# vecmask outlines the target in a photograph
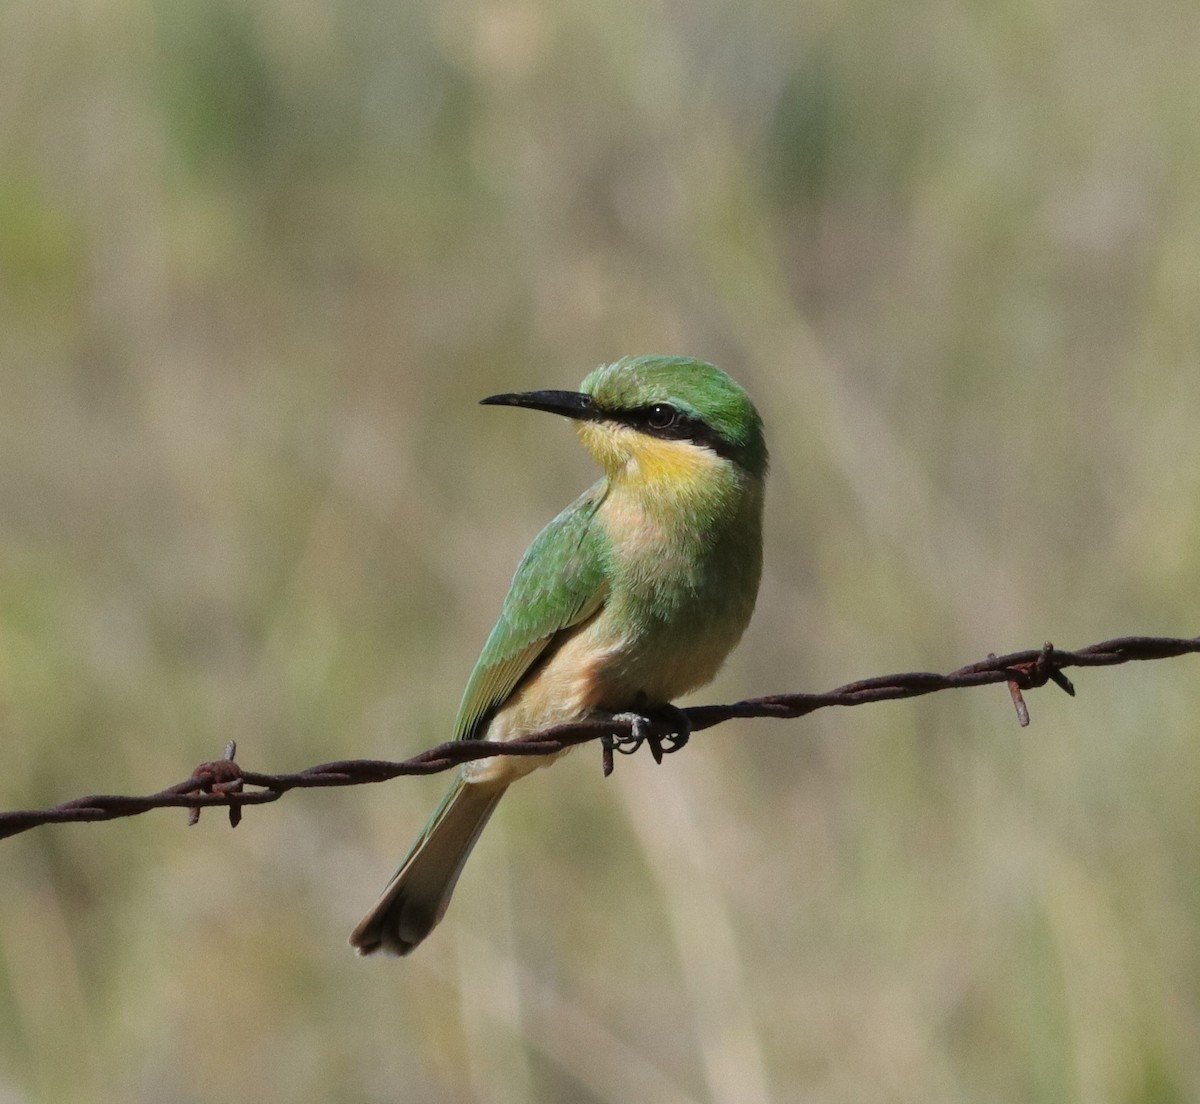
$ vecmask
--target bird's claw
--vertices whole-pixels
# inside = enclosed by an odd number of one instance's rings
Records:
[[[669,754],[680,750],[688,744],[692,729],[692,725],[686,712],[678,707],[668,704],[661,709],[665,719],[674,726],[675,730],[663,737],[664,744],[663,749],[665,753]]]
[[[607,734],[601,738],[604,773],[606,777],[613,772],[613,751],[632,756],[644,743],[649,746],[656,763],[661,763],[664,755],[674,753],[686,745],[690,737],[691,725],[685,712],[677,707],[669,704],[653,710],[653,715],[631,712],[614,715],[614,720],[629,723],[632,730],[627,734]],[[668,722],[676,727],[676,731],[663,735],[646,731],[657,720]]]

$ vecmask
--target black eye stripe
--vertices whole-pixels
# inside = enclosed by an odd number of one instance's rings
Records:
[[[636,430],[661,439],[687,441],[706,448],[727,459],[738,460],[736,446],[703,420],[678,409],[669,403],[657,403],[642,407],[627,409],[604,408],[600,412],[602,417],[628,426]],[[667,410],[671,412],[673,418],[666,415]]]

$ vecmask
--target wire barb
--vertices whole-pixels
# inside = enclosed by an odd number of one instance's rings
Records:
[[[439,773],[473,760],[503,755],[550,755],[595,739],[601,742],[605,774],[611,774],[614,748],[634,744],[639,734],[630,715],[605,715],[559,726],[505,744],[472,739],[446,742],[403,761],[345,760],[321,764],[291,774],[268,774],[244,770],[235,762],[236,745],[230,740],[222,759],[200,765],[188,779],[155,794],[140,796],[98,794],[79,798],[48,809],[0,812],[0,840],[51,823],[106,821],[136,815],[158,808],[189,808],[191,823],[203,807],[228,807],[231,824],[237,825],[245,806],[275,802],[292,789],[358,785],[387,781],[396,777]],[[1024,692],[1053,682],[1073,697],[1075,689],[1062,668],[1107,666],[1200,653],[1200,639],[1132,636],[1101,642],[1073,652],[1058,650],[1049,642],[1039,649],[988,658],[946,674],[915,672],[869,678],[822,693],[778,694],[726,704],[654,711],[656,716],[643,718],[642,739],[657,742],[658,758],[685,745],[690,734],[738,718],[796,719],[823,708],[916,697],[938,691],[1007,682],[1020,718]]]
[[[225,795],[243,793],[243,779],[241,770],[235,760],[237,742],[231,739],[226,745],[221,759],[201,764],[193,772],[191,777],[198,785],[198,792]],[[242,819],[242,806],[237,803],[230,803],[227,808],[231,827],[236,828]],[[193,826],[199,822],[201,806],[189,808],[188,825]]]
[[[1016,678],[1011,678],[1006,681],[1014,707],[1016,711],[1018,722],[1021,727],[1027,727],[1030,722],[1030,717],[1020,684]],[[993,660],[997,658],[996,653],[988,653],[988,658]]]

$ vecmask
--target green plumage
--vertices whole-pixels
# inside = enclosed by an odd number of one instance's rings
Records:
[[[607,593],[602,531],[595,523],[596,510],[604,498],[605,485],[602,480],[554,518],[534,539],[517,568],[499,618],[487,640],[466,687],[455,724],[455,738],[467,739],[479,737],[494,709],[506,699],[519,681],[557,634],[587,619],[599,608]]]
[[[760,419],[744,391],[718,368],[688,358],[640,357],[601,367],[586,378],[579,392],[535,392],[496,396],[484,402],[548,410],[577,420],[581,440],[606,471],[603,478],[543,528],[520,562],[499,618],[467,683],[455,725],[455,737],[506,741],[598,710],[649,710],[707,682],[742,634],[752,612],[760,576],[762,491],[768,461]],[[545,761],[496,757],[466,765],[376,904],[350,938],[361,955],[379,949],[406,955],[432,930],[444,912],[468,855],[508,784]]]

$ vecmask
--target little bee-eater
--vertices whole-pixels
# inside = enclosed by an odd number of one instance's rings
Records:
[[[482,403],[543,410],[575,420],[580,440],[604,470],[604,477],[542,529],[520,561],[499,618],[467,683],[454,728],[456,738],[508,741],[600,711],[650,716],[670,709],[671,700],[710,681],[750,621],[759,585],[762,553],[761,520],[768,458],[759,415],[743,389],[715,366],[689,358],[649,356],[621,359],[588,374],[579,392],[549,390],[491,396]],[[349,938],[359,954],[411,952],[441,920],[470,851],[508,785],[554,758],[498,756],[466,764],[377,902]]]

